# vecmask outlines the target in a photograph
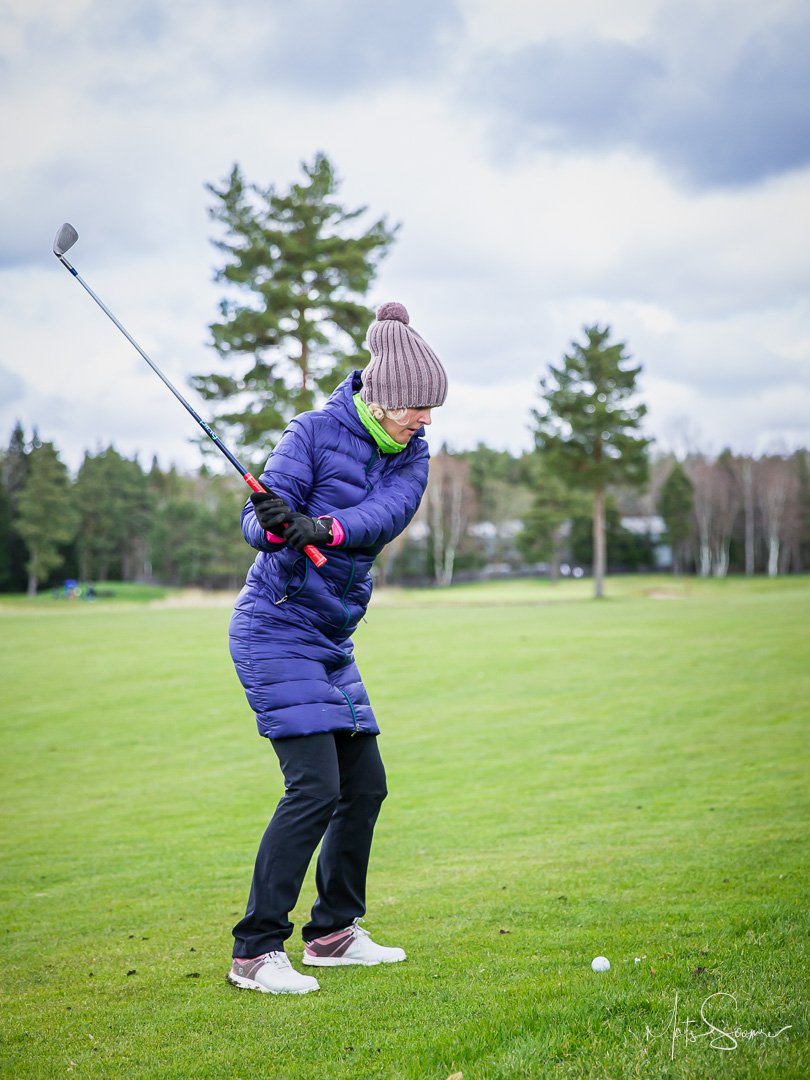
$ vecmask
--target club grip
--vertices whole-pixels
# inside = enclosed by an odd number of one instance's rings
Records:
[[[316,568],[320,568],[328,561],[319,549],[313,545],[306,545],[303,550]],[[247,472],[243,474],[244,480],[253,491],[260,492],[266,492],[272,495],[251,473]]]
[[[312,562],[316,568],[319,568],[327,562],[327,559],[319,549],[313,545],[306,545],[303,550]]]

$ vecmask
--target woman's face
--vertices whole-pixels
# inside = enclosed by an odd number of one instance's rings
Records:
[[[420,427],[432,424],[431,415],[432,409],[428,406],[415,408],[396,410],[388,410],[380,423],[383,428],[395,441],[404,445],[408,443],[412,436]]]

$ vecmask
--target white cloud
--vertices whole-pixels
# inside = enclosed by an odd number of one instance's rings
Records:
[[[708,438],[747,448],[780,438],[810,443],[804,387],[810,371],[810,313],[802,298],[810,267],[804,236],[810,207],[810,173],[793,173],[741,191],[698,194],[675,185],[662,168],[628,151],[493,155],[485,119],[461,93],[461,74],[482,47],[579,32],[583,25],[630,43],[651,32],[657,11],[639,0],[605,8],[594,3],[525,5],[513,0],[498,10],[477,0],[461,3],[467,28],[434,56],[430,80],[398,81],[341,97],[307,98],[238,63],[252,33],[251,21],[214,2],[153,11],[137,3],[110,8],[74,3],[36,6],[38,23],[22,3],[5,41],[2,184],[3,254],[0,260],[0,367],[0,439],[18,417],[56,442],[75,465],[83,449],[113,441],[121,450],[194,465],[193,424],[131,348],[49,254],[53,233],[66,217],[79,228],[80,240],[71,256],[80,272],[184,393],[188,375],[214,369],[218,360],[205,342],[219,297],[204,181],[219,182],[237,160],[248,179],[285,188],[320,148],[330,155],[344,180],[343,199],[404,226],[372,292],[372,300],[400,299],[451,372],[449,404],[435,416],[434,438],[460,448],[480,441],[517,450],[531,445],[527,427],[539,375],[590,322],[609,323],[642,364],[650,430],[664,439],[685,419]],[[46,48],[30,36],[47,28]]]
[[[565,4],[553,2],[527,4],[524,0],[500,0],[496,5],[487,0],[463,0],[461,5],[466,19],[470,38],[480,44],[505,51],[550,38],[587,33],[599,33],[616,40],[633,41],[647,33],[656,15],[656,5],[646,0],[622,0],[606,5],[600,0],[579,0]]]

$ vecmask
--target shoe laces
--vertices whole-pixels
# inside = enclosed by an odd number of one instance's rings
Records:
[[[269,963],[278,968],[291,968],[290,960],[284,951],[275,951],[267,954],[265,958],[265,963]]]
[[[370,938],[370,932],[364,928],[359,925],[359,919],[355,919],[352,924],[353,930],[356,936],[362,935],[367,938]]]

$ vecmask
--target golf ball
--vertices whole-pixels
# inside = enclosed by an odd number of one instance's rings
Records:
[[[591,967],[596,972],[606,971],[610,969],[610,962],[605,956],[597,956],[592,960]]]

